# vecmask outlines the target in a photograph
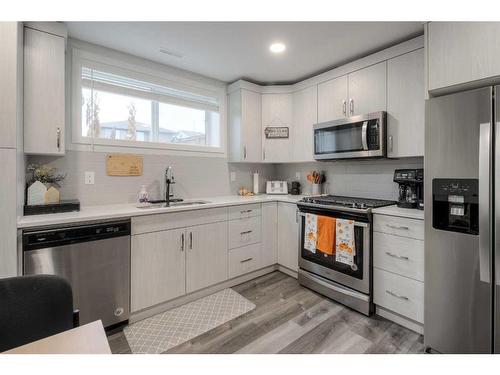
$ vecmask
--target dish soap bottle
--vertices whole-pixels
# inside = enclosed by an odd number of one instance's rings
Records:
[[[142,185],[141,189],[139,193],[138,198],[137,207],[146,207],[150,206],[149,200],[149,196],[145,185]]]

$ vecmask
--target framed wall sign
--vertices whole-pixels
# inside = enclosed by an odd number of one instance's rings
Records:
[[[284,138],[285,139],[289,138],[289,127],[266,127],[264,131],[265,135],[267,139],[280,139]]]

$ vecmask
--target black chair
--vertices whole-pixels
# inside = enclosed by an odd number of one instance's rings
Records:
[[[69,283],[63,278],[51,275],[33,275],[0,279],[0,352],[8,350],[73,328],[79,325],[78,311],[73,311],[73,300],[72,289]]]

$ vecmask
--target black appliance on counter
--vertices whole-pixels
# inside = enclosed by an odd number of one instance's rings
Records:
[[[300,182],[296,181],[292,181],[294,182],[291,182],[291,187],[290,191],[291,195],[300,195],[301,193],[301,186]]]
[[[424,169],[397,169],[394,173],[393,181],[399,184],[399,194],[397,206],[403,208],[416,208],[422,210],[424,209],[423,191],[424,177]]]

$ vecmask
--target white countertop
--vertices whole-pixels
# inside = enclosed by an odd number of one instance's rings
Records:
[[[282,202],[295,203],[303,197],[302,195],[269,195],[264,194],[254,196],[244,197],[235,195],[231,196],[210,197],[206,198],[188,199],[185,201],[207,201],[210,203],[190,206],[156,207],[146,208],[137,208],[135,203],[104,205],[100,205],[81,207],[80,212],[73,212],[52,214],[24,216],[19,218],[17,224],[19,229],[26,228],[91,221],[102,220],[126,218],[130,217],[163,213],[195,210],[237,205],[277,201]]]
[[[414,219],[424,220],[424,212],[423,210],[403,208],[397,207],[395,204],[390,206],[376,208],[372,210],[373,214],[380,214],[393,216],[409,218]]]

